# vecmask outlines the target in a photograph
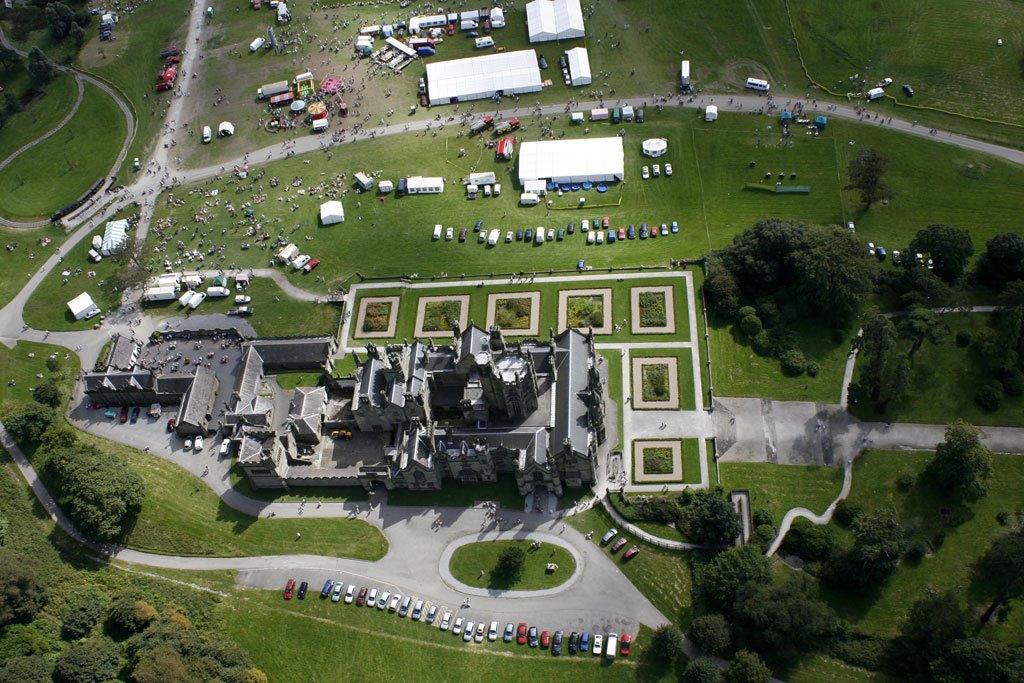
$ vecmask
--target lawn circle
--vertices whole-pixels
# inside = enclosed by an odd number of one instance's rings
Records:
[[[451,543],[442,554],[439,567],[442,578],[454,588],[469,595],[486,596],[529,597],[552,594],[566,590],[575,583],[581,572],[582,559],[579,553],[573,546],[550,534],[533,532],[525,538],[506,538],[480,541],[477,535],[466,536]],[[518,544],[526,553],[526,559],[520,580],[511,586],[491,580],[490,570],[494,567],[503,549]],[[549,561],[558,565],[558,569],[552,574],[547,574],[544,569]],[[541,541],[539,550],[531,551],[530,547],[533,541]]]

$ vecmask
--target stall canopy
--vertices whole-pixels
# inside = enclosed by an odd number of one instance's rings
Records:
[[[68,302],[68,308],[76,320],[88,319],[100,313],[100,309],[94,302],[88,293],[84,292]]]
[[[590,138],[522,143],[519,156],[519,179],[521,183],[530,180],[546,179],[556,183],[607,182],[624,180],[624,158],[622,137]]]
[[[128,241],[127,232],[129,225],[127,220],[123,219],[106,223],[100,249],[100,253],[104,256],[109,256],[114,253],[120,252]]]
[[[658,157],[664,155],[667,150],[667,140],[662,138],[654,138],[643,141],[642,146],[642,150],[645,155],[651,157]]]
[[[320,205],[320,217],[323,225],[331,225],[345,221],[343,206],[341,202],[336,200],[331,200]]]
[[[525,6],[527,18],[529,38],[529,42],[540,42],[584,37],[584,22],[580,0],[534,0]]]

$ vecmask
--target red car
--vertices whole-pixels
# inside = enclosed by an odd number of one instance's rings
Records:
[[[606,229],[610,227],[610,217],[606,215],[602,217],[602,227]]]
[[[321,263],[320,259],[313,259],[307,263],[303,268],[304,272],[308,273],[317,267]]]
[[[621,241],[626,240],[626,232],[624,227],[619,227],[617,230],[617,239]]]
[[[527,634],[527,624],[522,622],[518,624],[516,642],[520,645],[526,644]]]
[[[367,599],[368,591],[367,587],[362,587],[359,592],[356,603],[358,607],[364,607]]]
[[[466,240],[467,236],[467,230],[468,229],[464,228],[460,230],[460,232],[458,238],[460,242],[464,242]]]
[[[633,544],[626,552],[623,557],[624,561],[628,561],[637,555],[640,551],[639,547]]]
[[[174,431],[176,424],[176,418],[171,417],[167,422],[166,431],[169,433]]]
[[[123,424],[127,422],[128,418],[129,411],[127,406],[123,406],[120,412],[119,422]]]
[[[181,63],[180,62],[180,56],[175,55],[168,57],[165,61],[165,66],[169,66]]]
[[[624,537],[621,537],[612,545],[611,550],[614,553],[618,552],[622,547],[626,545],[627,541]]]
[[[447,27],[447,35],[449,36],[453,36],[455,31],[455,26],[453,23],[449,23]]]
[[[548,649],[550,645],[551,639],[551,632],[546,630],[542,632],[540,642],[540,647],[543,649]]]
[[[296,584],[295,579],[289,579],[284,590],[283,596],[285,600],[290,600],[293,596]]]
[[[631,634],[623,634],[620,640],[620,654],[623,656],[629,656],[631,652],[632,638]]]

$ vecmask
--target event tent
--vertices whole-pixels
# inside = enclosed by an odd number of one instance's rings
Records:
[[[622,137],[612,137],[532,142],[525,142],[521,145],[519,157],[519,177],[520,183],[530,180],[546,179],[556,183],[607,182],[624,180],[624,157]]]
[[[572,86],[580,86],[592,84],[592,78],[587,48],[580,47],[576,47],[565,52],[567,58],[570,77]]]
[[[120,220],[107,222],[105,226],[104,233],[101,243],[100,252],[103,256],[109,256],[120,251],[128,241],[127,232],[129,225],[127,220],[122,219]]]
[[[542,87],[536,52],[532,49],[438,62],[429,62],[426,68],[430,105],[450,104],[455,102],[493,97],[497,93],[510,95],[540,91]]]
[[[229,136],[234,134],[234,128],[233,124],[227,121],[223,121],[218,126],[218,136],[224,137],[225,136]]]
[[[89,319],[101,312],[99,308],[88,293],[84,292],[67,303],[70,311],[76,320]]]
[[[330,225],[345,221],[343,206],[341,201],[333,200],[324,203],[320,205],[320,218],[323,225]]]
[[[529,39],[531,43],[584,37],[584,23],[580,0],[534,0],[525,6],[528,26]]]
[[[667,140],[663,138],[653,138],[642,141],[642,151],[644,155],[651,157],[659,157],[663,155],[667,152]]]

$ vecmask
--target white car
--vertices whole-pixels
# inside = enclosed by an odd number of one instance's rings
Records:
[[[395,593],[392,597],[388,609],[391,612],[395,612],[398,608],[403,596],[399,593]]]
[[[498,621],[492,621],[489,628],[487,636],[489,641],[493,642],[497,640],[498,634]]]
[[[603,634],[595,634],[593,641],[592,654],[598,655],[602,654],[603,646]]]
[[[604,242],[604,232],[602,231],[597,231],[596,234],[596,243],[599,244],[603,244]]]
[[[483,622],[481,622],[477,625],[474,638],[475,642],[479,643],[483,642],[485,635],[485,626]]]
[[[451,619],[452,615],[451,612],[446,611],[443,615],[439,627],[441,631],[447,631],[451,623]]]
[[[381,595],[377,603],[377,607],[379,610],[383,610],[387,608],[387,604],[391,594],[389,591],[384,591]]]
[[[472,640],[474,631],[476,627],[476,623],[471,621],[466,624],[465,630],[463,634],[463,641],[468,642]]]
[[[555,231],[553,228],[549,228],[547,232],[547,238],[546,236],[547,241],[554,241],[555,239]]]
[[[592,232],[587,233],[586,243],[589,244],[593,244],[595,243],[596,233]]]
[[[202,130],[202,141],[204,144],[209,143],[212,139],[212,132],[210,126],[204,126]]]
[[[586,233],[588,232],[590,228],[590,224],[589,219],[583,219],[581,223],[581,232]]]
[[[873,242],[868,242],[868,254],[870,255],[874,255],[875,253],[875,246]]]
[[[654,164],[652,167],[652,175],[655,177],[659,177],[661,173],[661,169],[659,164]]]
[[[219,448],[219,457],[227,456],[230,452],[231,446],[231,442],[230,438],[223,439]]]
[[[445,232],[445,240],[448,241],[452,241],[454,237],[454,230],[452,227],[448,227]]]
[[[247,295],[236,295],[234,300],[236,304],[245,304],[251,302],[251,297]]]
[[[509,243],[513,242],[514,236],[513,232],[511,231],[507,231],[505,237],[505,243]]]
[[[649,179],[650,177],[650,172],[649,167],[645,165],[645,166],[642,167],[642,178],[645,179]]]
[[[876,86],[883,88],[887,87],[893,83],[893,78],[887,77],[881,80]]]
[[[461,617],[457,617],[452,627],[452,633],[455,635],[460,635],[463,630],[464,619]],[[446,612],[446,618],[449,616]]]
[[[666,177],[671,177],[673,173],[673,169],[671,163],[666,163],[664,168],[664,172]]]
[[[331,594],[331,601],[336,603],[340,602],[345,585],[343,582],[338,581],[334,585]]]
[[[355,588],[356,588],[355,584],[350,584],[347,589],[345,593],[344,602],[346,604],[351,604],[354,599]]]
[[[192,439],[190,438],[186,438],[184,442],[184,450],[188,451],[192,449]]]
[[[372,608],[376,606],[377,599],[378,595],[378,589],[372,588],[369,594],[366,602],[366,606]]]
[[[204,440],[202,436],[195,436],[194,443],[194,448],[196,452],[203,450],[204,446]]]

